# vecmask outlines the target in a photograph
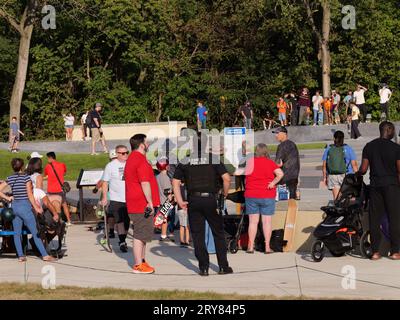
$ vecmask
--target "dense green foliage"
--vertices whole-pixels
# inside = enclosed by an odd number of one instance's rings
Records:
[[[108,123],[135,122],[162,120],[187,120],[190,125],[195,121],[196,99],[203,99],[209,109],[209,121],[217,128],[238,123],[238,108],[248,97],[253,103],[257,120],[269,109],[275,111],[276,96],[307,84],[312,91],[321,87],[321,75],[316,40],[307,21],[303,0],[217,0],[77,0],[61,1],[46,1],[57,10],[56,30],[43,30],[39,23],[35,26],[31,46],[29,68],[21,115],[21,126],[29,139],[59,138],[64,136],[61,112],[70,110],[77,118],[97,100],[104,104],[104,121]],[[395,91],[391,104],[392,115],[397,117],[400,95],[396,90],[400,83],[400,8],[397,0],[332,0],[332,29],[330,47],[332,55],[332,88],[338,88],[342,96],[358,82],[370,89],[366,95],[368,104],[375,109],[379,108],[378,85],[386,81]],[[17,64],[19,36],[4,19],[0,18],[0,131],[5,141],[8,124],[8,106]],[[341,25],[343,5],[355,5],[357,24],[355,30],[344,30]],[[0,0],[0,5],[17,15],[21,10],[23,1]],[[320,24],[321,10],[317,0],[312,1],[316,22]]]

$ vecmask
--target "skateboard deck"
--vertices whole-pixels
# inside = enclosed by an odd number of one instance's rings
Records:
[[[159,209],[154,217],[153,223],[154,221],[154,227],[159,227],[165,222],[166,222],[169,215],[175,206],[174,201],[170,201],[167,199]]]
[[[287,242],[283,249],[284,252],[289,252],[293,250],[294,243],[295,229],[296,222],[298,209],[296,200],[292,199],[288,199],[288,209],[285,222],[284,233],[284,241],[288,241]]]
[[[103,233],[104,235],[102,239],[100,240],[100,244],[103,246],[106,251],[111,252],[112,252],[112,248],[110,243],[108,225],[107,220],[107,216],[105,207],[99,202],[97,206],[97,210],[96,215],[99,217],[103,216],[102,217],[104,220],[104,226]]]

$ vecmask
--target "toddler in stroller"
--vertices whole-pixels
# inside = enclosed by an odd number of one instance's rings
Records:
[[[369,244],[362,244],[361,239],[364,232],[361,220],[364,211],[364,207],[366,199],[364,191],[365,187],[361,176],[357,176],[354,174],[347,174],[344,179],[337,197],[331,205],[320,207],[325,214],[324,220],[317,226],[313,233],[316,239],[312,246],[311,253],[312,259],[316,262],[320,262],[324,257],[326,247],[333,256],[338,257],[344,255],[345,253],[353,250],[360,246],[360,250],[363,255],[367,256],[366,250]]]

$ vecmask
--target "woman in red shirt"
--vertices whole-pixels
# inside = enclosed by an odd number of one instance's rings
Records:
[[[272,229],[272,216],[275,212],[275,206],[276,186],[283,176],[283,172],[269,156],[267,146],[261,143],[256,146],[255,157],[249,160],[246,166],[246,181],[245,186],[246,212],[249,216],[249,222],[248,235],[249,239],[247,253],[254,253],[254,243],[257,231],[260,215],[262,218],[263,231],[265,239],[265,253],[269,253],[273,252],[270,247],[270,240]]]

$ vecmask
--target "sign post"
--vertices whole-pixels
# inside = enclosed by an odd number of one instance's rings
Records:
[[[79,213],[80,221],[84,221],[83,198],[83,188],[86,187],[95,187],[100,180],[101,180],[103,175],[103,169],[87,170],[81,169],[76,185],[79,190]]]

